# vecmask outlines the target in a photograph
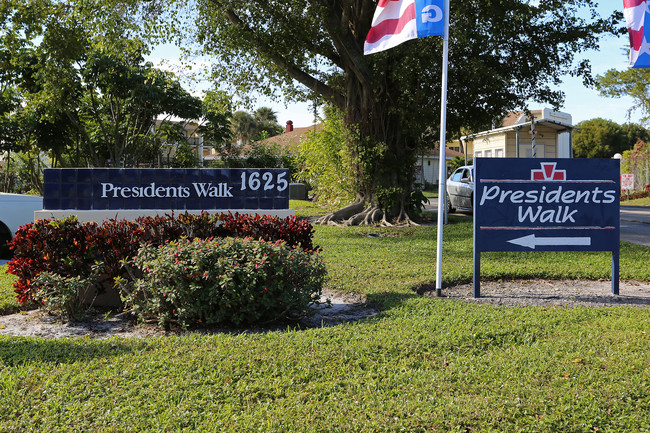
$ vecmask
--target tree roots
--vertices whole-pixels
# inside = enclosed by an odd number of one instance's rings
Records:
[[[366,208],[364,200],[356,200],[355,202],[341,209],[319,218],[315,224],[344,226],[363,225],[376,225],[384,227],[403,226],[415,226],[419,225],[412,220],[406,211],[402,208],[398,216],[391,221],[388,221],[387,216],[378,206],[373,205]]]

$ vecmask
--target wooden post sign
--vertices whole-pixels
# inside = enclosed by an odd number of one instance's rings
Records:
[[[474,228],[474,297],[480,297],[480,253],[487,251],[612,251],[612,293],[617,295],[619,290],[620,212],[620,161],[615,159],[475,158]]]

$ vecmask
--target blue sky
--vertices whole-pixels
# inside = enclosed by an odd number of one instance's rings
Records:
[[[583,87],[582,80],[566,76],[559,87],[565,94],[565,103],[561,110],[572,115],[574,124],[584,120],[600,117],[612,120],[618,123],[628,122],[627,113],[633,102],[631,98],[611,98],[601,97],[595,89],[590,89]],[[629,41],[626,35],[619,37],[611,36],[602,40],[599,51],[591,51],[580,54],[579,59],[588,58],[591,62],[594,75],[601,74],[612,68],[620,70],[628,68],[628,60],[627,56]],[[284,125],[287,120],[292,120],[295,127],[309,126],[314,122],[313,107],[309,104],[290,104],[286,106],[281,102],[274,102],[260,98],[256,107],[269,106],[275,110],[280,124]],[[161,59],[166,59],[170,64],[174,64],[178,57],[178,50],[170,46],[163,46],[153,52],[149,59],[158,64]],[[600,0],[598,10],[601,16],[607,16],[615,10],[622,10],[623,0]],[[639,122],[640,113],[634,112],[629,119],[633,122]],[[531,103],[530,109],[543,108],[538,104]]]
[[[624,123],[628,121],[627,116],[629,108],[634,104],[632,98],[611,98],[601,97],[595,89],[589,89],[584,87],[580,79],[566,77],[563,83],[559,88],[566,93],[565,104],[562,110],[572,115],[574,123],[598,117],[610,119],[618,123]],[[594,75],[604,74],[609,69],[623,70],[628,68],[629,38],[625,35],[620,37],[609,37],[602,40],[600,50],[582,53],[579,58],[588,58],[591,62]],[[601,0],[597,11],[604,17],[616,10],[623,10],[623,0]],[[632,112],[630,121],[638,123],[641,116],[640,112]]]

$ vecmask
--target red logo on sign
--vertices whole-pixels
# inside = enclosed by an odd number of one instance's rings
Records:
[[[538,181],[566,181],[566,170],[556,170],[556,163],[540,163],[542,168],[535,170],[531,170],[531,180]]]

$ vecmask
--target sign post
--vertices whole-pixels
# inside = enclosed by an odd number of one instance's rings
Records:
[[[480,297],[480,253],[487,251],[612,251],[612,294],[619,295],[620,213],[620,161],[613,159],[566,159],[476,158],[475,163],[474,226],[474,297]]]

